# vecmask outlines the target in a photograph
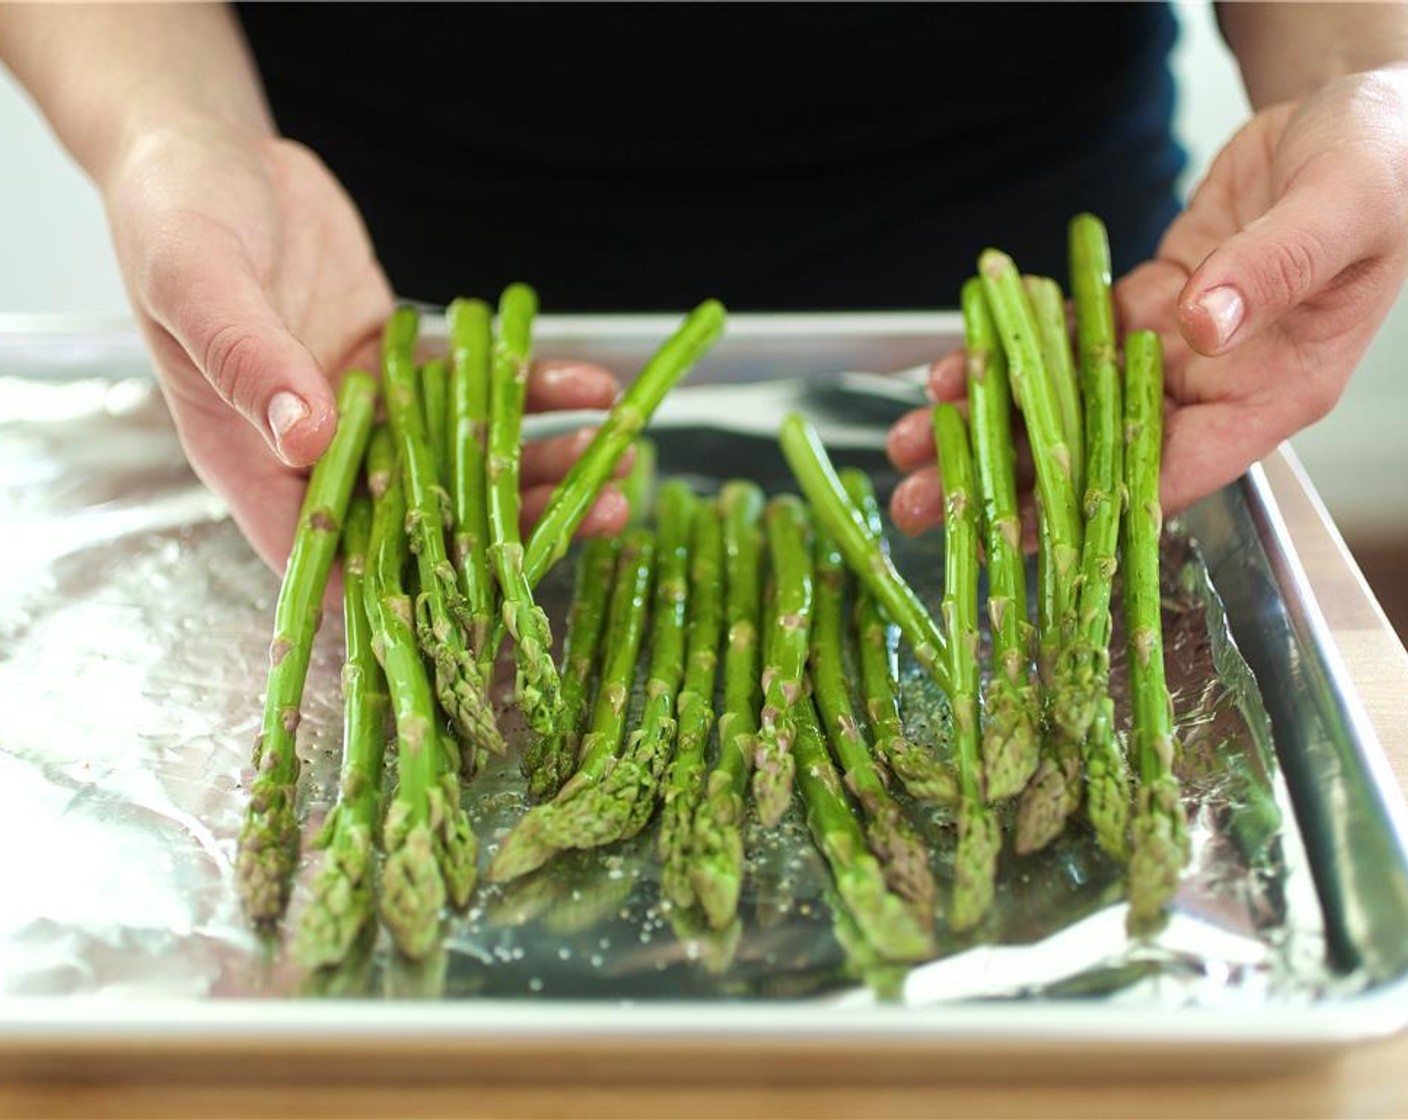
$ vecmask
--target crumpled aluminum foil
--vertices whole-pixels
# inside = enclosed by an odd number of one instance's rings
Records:
[[[359,995],[582,999],[615,1001],[813,998],[854,1005],[892,997],[917,1006],[959,1000],[1097,999],[1174,1008],[1304,1004],[1329,984],[1322,917],[1251,674],[1239,657],[1195,551],[1176,540],[1168,558],[1165,615],[1195,853],[1168,926],[1154,938],[1134,942],[1125,935],[1119,871],[1078,824],[1047,851],[1024,859],[1004,853],[993,919],[972,937],[942,936],[940,958],[906,972],[848,955],[828,902],[828,875],[795,808],[777,831],[753,831],[740,930],[707,937],[659,904],[651,833],[602,852],[570,855],[509,888],[480,886],[468,913],[451,920],[442,952],[418,966],[397,959],[383,934],[334,976],[308,977],[280,944],[261,941],[242,920],[231,875],[261,700],[276,579],[250,551],[220,505],[189,473],[154,385],[140,373],[76,380],[24,374],[0,377],[0,853],[0,990],[7,994],[196,997]],[[329,617],[316,646],[299,734],[307,842],[335,794],[341,723],[338,688],[342,623]],[[485,859],[527,805],[513,760],[490,765],[469,788],[469,807]],[[937,545],[896,540],[897,561],[933,596]],[[942,812],[920,816],[934,843],[936,872],[946,895],[953,837]],[[560,619],[572,575],[565,563],[544,583],[543,602]],[[290,914],[296,922],[317,854],[305,854]],[[672,411],[688,416],[690,388],[671,397]],[[905,679],[911,698],[924,690],[912,667]],[[750,464],[730,458],[729,471],[747,475]],[[723,480],[695,474],[704,488]]]

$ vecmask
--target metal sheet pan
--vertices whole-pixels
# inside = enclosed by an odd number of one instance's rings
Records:
[[[1408,1023],[1408,850],[1400,798],[1337,658],[1259,471],[1204,502],[1186,517],[1237,650],[1258,679],[1284,784],[1279,888],[1290,919],[1258,937],[1208,941],[1218,922],[1175,920],[1153,953],[1166,965],[1191,942],[1202,977],[1157,967],[1154,980],[1064,990],[1058,981],[1097,974],[1113,960],[1118,904],[1072,910],[1038,936],[965,947],[910,976],[903,1004],[882,1004],[851,982],[771,989],[763,980],[786,969],[764,957],[752,965],[753,987],[736,993],[683,983],[490,993],[457,989],[443,974],[391,976],[392,1000],[291,998],[300,988],[275,956],[256,984],[228,958],[255,956],[251,942],[232,940],[228,875],[242,766],[261,682],[264,627],[275,583],[242,546],[217,502],[191,481],[153,396],[140,346],[120,325],[0,322],[0,530],[31,547],[0,552],[0,688],[15,702],[16,663],[47,655],[43,688],[69,705],[39,731],[12,716],[0,722],[0,817],[8,821],[0,896],[0,1063],[49,1069],[81,1057],[86,1063],[281,1055],[294,1064],[355,1057],[405,1072],[453,1061],[484,1074],[539,1067],[546,1060],[587,1072],[627,1053],[658,1055],[645,1077],[703,1058],[722,1073],[750,1071],[746,1055],[811,1064],[841,1049],[874,1054],[878,1071],[922,1076],[953,1064],[1004,1072],[1120,1058],[1125,1067],[1249,1068],[1332,1051]],[[729,337],[688,388],[670,397],[657,420],[664,468],[708,485],[740,470],[778,487],[788,478],[771,436],[778,416],[792,406],[811,412],[837,456],[884,474],[880,447],[887,422],[920,399],[916,372],[884,377],[841,370],[902,370],[943,351],[958,335],[953,315],[735,317]],[[541,351],[635,369],[671,324],[669,318],[544,318]],[[71,858],[83,858],[82,881],[105,877],[106,943],[78,950]],[[312,694],[309,783],[327,789],[332,751],[316,728],[335,728],[335,696]],[[148,754],[124,771],[121,736],[104,745],[115,712],[135,712]],[[1280,955],[1280,985],[1228,981],[1251,947]],[[249,693],[249,727],[200,725],[203,703]],[[63,828],[64,846],[27,845],[15,822],[43,820]],[[511,941],[458,946],[518,976]],[[235,625],[218,607],[172,619],[162,602],[242,605]],[[47,740],[45,779],[36,784],[19,759]],[[148,843],[162,814],[186,844]],[[541,432],[582,420],[566,415],[534,422]],[[663,926],[658,916],[634,916],[631,932]],[[53,626],[76,627],[77,647],[56,640]],[[81,794],[58,808],[44,800],[60,788]],[[327,680],[336,651],[324,645],[320,670]],[[201,902],[161,911],[174,894]],[[35,602],[66,603],[70,611],[35,610]]]

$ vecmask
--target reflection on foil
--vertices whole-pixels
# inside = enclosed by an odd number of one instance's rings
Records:
[[[1136,943],[1125,937],[1119,871],[1078,824],[1046,851],[1027,858],[1004,854],[993,915],[973,936],[941,935],[941,958],[907,972],[868,958],[844,915],[833,913],[828,876],[796,808],[779,828],[750,834],[751,864],[736,928],[712,934],[660,903],[651,832],[603,852],[570,854],[517,884],[480,887],[467,914],[451,919],[442,951],[416,967],[394,957],[384,936],[369,938],[337,974],[311,977],[243,924],[230,879],[277,584],[185,465],[158,396],[146,379],[68,381],[11,375],[0,385],[0,827],[0,992],[50,995],[498,997],[608,1000],[818,998],[847,1007],[887,996],[916,1006],[960,1000],[1099,999],[1146,1005],[1216,1007],[1309,999],[1328,982],[1321,914],[1269,741],[1268,723],[1197,557],[1186,541],[1175,540],[1166,564],[1165,619],[1195,851],[1170,923],[1156,938]],[[342,625],[331,617],[318,638],[299,737],[307,840],[335,797],[340,731],[338,672]],[[720,416],[703,388],[680,391],[670,402],[687,426],[663,445],[662,465],[707,489],[720,483],[716,463],[778,489],[788,484],[773,446],[754,437],[724,449],[725,427],[687,423],[693,398],[701,415]],[[466,795],[485,861],[527,805],[514,760],[491,762]],[[935,599],[941,565],[934,539],[895,542],[896,561]],[[935,849],[935,872],[946,895],[951,881],[952,823],[943,812],[916,812]],[[561,615],[571,577],[564,564],[543,584],[544,605]],[[916,711],[936,707],[923,677],[907,665],[903,686]],[[305,855],[290,912],[296,921],[316,857]]]

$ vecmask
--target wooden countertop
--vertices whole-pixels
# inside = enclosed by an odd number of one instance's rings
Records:
[[[830,1071],[827,1085],[760,1083],[711,1087],[703,1074],[696,1084],[640,1087],[624,1068],[618,1081],[600,1077],[587,1084],[546,1078],[537,1082],[445,1082],[430,1086],[360,1083],[355,1069],[328,1081],[318,1078],[267,1086],[251,1084],[249,1069],[231,1069],[228,1081],[180,1083],[113,1079],[89,1080],[79,1068],[61,1081],[0,1085],[0,1116],[109,1117],[390,1117],[405,1118],[458,1115],[512,1117],[771,1117],[784,1118],[965,1116],[1120,1117],[1408,1117],[1408,1033],[1284,1075],[1243,1079],[1181,1077],[1134,1082],[1121,1079],[1117,1070],[1098,1081],[1054,1076],[1007,1086],[992,1080],[946,1080],[906,1086],[869,1084],[865,1067]],[[1266,461],[1267,474],[1320,605],[1402,788],[1408,789],[1408,658],[1288,451]]]

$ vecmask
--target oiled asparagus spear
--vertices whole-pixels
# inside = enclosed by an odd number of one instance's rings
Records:
[[[553,801],[534,807],[505,838],[489,869],[490,881],[507,881],[538,868],[557,852],[580,846],[582,822],[572,813],[570,803],[582,791],[600,782],[609,765],[616,761],[625,729],[628,704],[646,621],[655,554],[654,535],[646,529],[630,529],[622,540],[607,625],[607,645],[589,731],[583,740],[579,767]]]
[[[743,872],[741,825],[745,813],[747,784],[757,746],[758,714],[761,698],[761,659],[759,647],[764,537],[761,521],[765,496],[753,482],[734,480],[724,485],[719,500],[723,523],[727,632],[724,666],[724,709],[718,724],[719,755],[694,820],[690,883],[712,929],[724,929],[735,919]]]
[[[1004,253],[991,249],[983,251],[978,262],[981,281],[1006,355],[1014,393],[1019,398],[1036,468],[1036,490],[1050,534],[1050,552],[1055,568],[1052,579],[1057,596],[1056,618],[1064,618],[1067,592],[1075,576],[1081,549],[1081,528],[1072,449],[1066,437],[1054,384],[1042,354],[1039,325],[1014,262]]]
[[[1081,567],[1071,626],[1056,668],[1053,716],[1067,735],[1082,741],[1086,775],[1086,811],[1101,846],[1118,859],[1125,854],[1129,798],[1127,763],[1116,739],[1108,700],[1111,592],[1116,575],[1123,486],[1123,407],[1115,338],[1108,241],[1102,223],[1087,213],[1072,220],[1069,228],[1072,286],[1075,295],[1088,454],[1084,507],[1085,527]]]
[[[421,401],[425,420],[426,436],[435,463],[436,475],[448,493],[450,488],[451,462],[449,451],[450,437],[450,391],[449,368],[443,359],[431,359],[423,364],[420,371]]]
[[[613,575],[616,569],[619,544],[617,538],[591,538],[582,547],[575,588],[564,635],[561,677],[561,712],[557,726],[550,735],[535,736],[523,759],[523,770],[528,780],[530,793],[539,800],[554,797],[576,768],[581,741],[590,707],[592,685],[603,640]]]
[[[376,914],[373,877],[374,841],[379,818],[388,695],[385,677],[371,650],[372,634],[364,603],[364,577],[372,514],[370,500],[356,496],[350,504],[343,535],[343,581],[346,658],[342,673],[344,705],[344,744],[337,803],[325,820],[315,843],[325,851],[323,866],[312,884],[310,899],[299,926],[297,948],[299,959],[312,968],[330,967],[342,962]]]
[[[667,774],[663,794],[658,849],[662,865],[662,893],[679,908],[690,907],[696,898],[689,878],[693,856],[693,824],[703,791],[706,766],[705,750],[714,721],[714,700],[720,642],[724,624],[724,541],[719,503],[711,501],[697,504],[691,531],[689,613],[685,675],[676,706],[678,728],[675,755]]]
[[[1072,483],[1078,499],[1084,491],[1085,448],[1084,443],[1084,416],[1067,318],[1065,298],[1058,283],[1050,277],[1029,275],[1022,278],[1038,327],[1040,349],[1055,397],[1062,430],[1070,454]]]
[[[895,631],[873,594],[863,584],[855,589],[855,617],[860,671],[866,710],[878,755],[916,800],[955,806],[959,799],[955,772],[932,752],[910,741],[905,733],[898,708],[894,644],[891,636]],[[841,470],[840,477],[851,500],[861,511],[877,547],[886,550],[880,506],[870,478],[858,469]]]
[[[837,545],[823,530],[816,533],[814,606],[810,636],[810,672],[814,695],[835,760],[840,767],[845,785],[860,807],[866,841],[881,866],[889,889],[908,903],[921,923],[932,920],[937,892],[925,844],[887,788],[853,708],[843,657],[846,566]]]
[[[797,782],[812,837],[826,859],[840,895],[855,922],[881,957],[894,961],[918,961],[932,954],[934,947],[929,924],[916,916],[910,904],[888,889],[882,867],[867,848],[866,838],[848,802],[839,776],[828,755],[823,732],[811,699],[803,694],[795,704]]]
[[[487,695],[486,684],[471,651],[458,606],[457,576],[446,551],[445,534],[448,497],[439,483],[417,391],[414,354],[420,314],[412,307],[400,307],[393,312],[383,336],[383,367],[388,419],[395,440],[407,513],[405,530],[418,572],[419,591],[414,604],[414,626],[423,650],[435,667],[435,694],[468,745],[500,754],[505,750]]]
[[[935,407],[934,422],[938,459],[944,487],[945,583],[942,611],[949,640],[953,687],[950,693],[961,796],[950,925],[956,931],[968,930],[983,918],[991,903],[1001,837],[999,823],[984,801],[979,738],[979,681],[977,605],[978,583],[978,524],[972,455],[963,417],[952,404],[942,403]]]
[[[284,911],[299,844],[295,802],[299,763],[295,750],[295,738],[314,637],[321,617],[323,597],[343,523],[371,428],[377,392],[375,380],[363,371],[348,372],[338,390],[339,423],[333,439],[311,473],[299,517],[298,528],[278,594],[263,719],[253,753],[255,772],[236,862],[237,885],[246,914],[254,922],[275,922]]]
[[[780,444],[798,485],[809,502],[818,524],[836,540],[851,569],[896,623],[920,664],[930,673],[945,692],[950,692],[949,662],[945,635],[869,530],[864,516],[849,498],[814,427],[800,412],[785,417],[780,430]]]
[[[674,744],[677,727],[674,710],[684,666],[689,585],[689,544],[696,499],[686,483],[671,480],[661,488],[658,500],[655,589],[651,611],[650,655],[645,704],[638,729],[629,736],[619,756],[597,782],[580,784],[569,796],[560,797],[554,805],[559,833],[573,836],[571,848],[597,847],[636,835],[653,814],[660,782]]]
[[[400,951],[415,960],[425,956],[435,945],[446,892],[431,821],[431,791],[437,784],[441,766],[434,700],[411,624],[413,607],[400,582],[407,555],[404,490],[394,467],[388,469],[389,441],[374,439],[369,457],[369,478],[387,480],[380,494],[376,494],[364,594],[373,634],[373,649],[386,674],[396,722],[398,785],[385,821],[384,836],[387,858],[382,877],[381,913]]]
[[[782,495],[769,502],[765,515],[777,600],[773,630],[763,638],[768,656],[762,671],[763,701],[752,783],[754,800],[760,820],[767,826],[777,825],[789,806],[796,765],[792,754],[796,736],[795,710],[804,697],[814,591],[811,526],[805,505],[795,495]]]
[[[1040,850],[1060,835],[1068,818],[1079,808],[1082,789],[1082,741],[1069,736],[1052,716],[1055,667],[1058,660],[1063,619],[1059,570],[1053,559],[1053,539],[1044,507],[1038,498],[1038,664],[1043,696],[1044,730],[1038,767],[1019,798],[1015,824],[1014,848],[1020,855]]]
[[[1038,694],[1030,678],[1033,628],[1028,620],[1026,573],[1015,476],[1011,398],[1006,362],[981,282],[972,278],[962,286],[961,302],[965,328],[968,394],[978,485],[982,502],[989,584],[988,608],[992,637],[993,671],[986,690],[986,719],[981,738],[988,799],[996,802],[1019,794],[1036,769],[1040,755],[1040,714]]]
[[[560,709],[560,681],[552,656],[552,635],[548,618],[533,600],[532,581],[525,567],[525,549],[520,536],[520,474],[522,422],[531,360],[532,321],[537,311],[537,295],[526,285],[512,284],[502,294],[499,310],[499,329],[492,360],[491,401],[487,472],[490,555],[502,598],[502,616],[508,631],[514,640],[517,667],[516,696],[531,729],[540,736],[553,733]]]
[[[1157,333],[1137,330],[1126,337],[1125,470],[1128,504],[1123,527],[1124,572],[1123,600],[1133,718],[1132,752],[1138,770],[1138,789],[1129,866],[1130,929],[1138,931],[1154,925],[1177,891],[1181,872],[1191,851],[1178,779],[1173,770],[1177,747],[1174,737],[1172,705],[1165,678],[1159,574],[1162,516],[1159,495],[1162,438],[1163,378],[1161,343]]]
[[[690,313],[673,335],[663,343],[603,421],[591,442],[553,492],[527,543],[524,566],[529,584],[535,584],[566,552],[572,537],[625,450],[644,429],[664,397],[712,347],[723,332],[726,314],[722,303],[707,299]]]
[[[489,413],[489,374],[492,343],[491,310],[481,300],[457,299],[448,308],[451,365],[450,382],[451,412],[448,476],[454,513],[453,553],[468,614],[471,651],[482,664],[486,657],[486,646],[494,621],[497,590],[488,559],[486,444]]]

